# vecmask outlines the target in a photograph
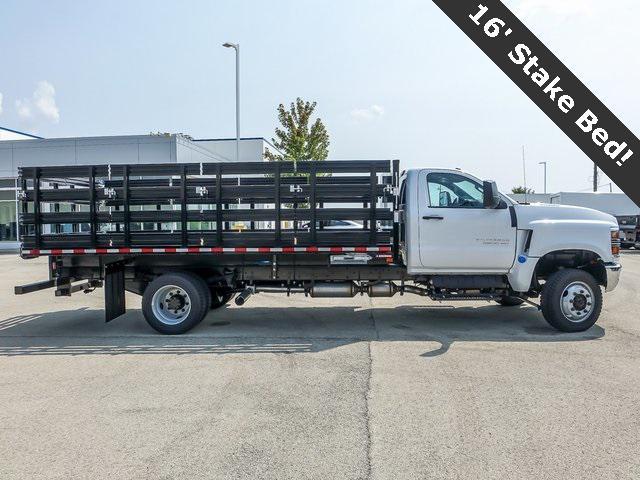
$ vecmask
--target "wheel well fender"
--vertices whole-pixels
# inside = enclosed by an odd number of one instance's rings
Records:
[[[566,249],[549,252],[539,258],[534,271],[534,282],[548,278],[552,273],[565,268],[576,268],[590,273],[600,285],[606,285],[606,272],[602,258],[596,253],[590,250],[574,249]]]

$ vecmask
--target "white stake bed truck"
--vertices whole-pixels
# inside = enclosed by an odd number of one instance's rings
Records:
[[[464,300],[495,301],[506,307],[529,303],[539,306],[546,321],[563,332],[585,331],[597,321],[602,307],[602,292],[615,289],[620,276],[618,225],[613,216],[585,208],[548,205],[518,205],[499,193],[494,182],[480,180],[459,170],[417,169],[400,174],[398,161],[312,161],[305,162],[67,166],[53,167],[23,167],[20,172],[20,229],[23,259],[49,256],[49,279],[15,288],[16,295],[54,287],[57,297],[104,287],[107,322],[125,313],[125,290],[142,296],[143,313],[150,326],[164,334],[182,334],[198,324],[211,309],[219,308],[234,297],[239,306],[261,292],[307,295],[313,297],[350,297],[360,294],[384,298],[408,292],[441,301]],[[343,220],[347,228],[331,228],[336,220]]]

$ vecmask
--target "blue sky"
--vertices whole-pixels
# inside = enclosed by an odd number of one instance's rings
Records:
[[[234,137],[234,52],[220,46],[225,41],[241,43],[242,135],[271,137],[276,123],[276,105],[300,97],[318,102],[318,111],[331,135],[332,159],[401,158],[404,168],[425,166],[458,167],[497,181],[504,191],[522,182],[520,146],[527,145],[528,184],[542,192],[542,168],[537,162],[549,161],[549,191],[589,189],[592,162],[428,0],[278,1],[118,1],[101,2],[2,0],[0,20],[0,125],[49,137],[182,132],[197,137]],[[629,0],[508,0],[525,22],[637,135],[640,131],[640,62],[638,52],[640,37],[635,21],[640,14],[640,2]]]

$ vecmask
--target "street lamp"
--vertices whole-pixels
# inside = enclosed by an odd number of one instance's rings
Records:
[[[239,62],[240,48],[239,44],[235,44],[227,42],[221,46],[228,48],[232,48],[235,50],[236,58],[236,161],[239,161],[240,128],[240,97],[239,74]]]
[[[546,195],[547,191],[547,162],[545,161],[541,162],[539,162],[539,164],[544,165],[544,192]]]

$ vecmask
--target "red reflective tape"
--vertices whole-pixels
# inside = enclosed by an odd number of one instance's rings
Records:
[[[279,247],[259,247],[250,249],[246,247],[236,247],[226,250],[222,247],[187,247],[186,253],[214,253],[218,254],[227,253],[248,253],[248,251],[262,253],[272,253],[274,252],[292,254],[290,253],[316,253],[320,252],[320,247],[314,246],[302,247],[298,249],[292,246]],[[322,247],[322,252],[339,253],[344,253],[346,248],[350,251],[361,253],[366,252],[371,252],[388,253],[392,252],[392,247],[388,245],[384,246],[372,247],[361,246],[351,247]],[[37,249],[23,249],[23,255],[38,256],[43,255],[43,250]],[[178,252],[178,247],[157,247],[158,253],[170,253],[174,254]],[[65,249],[53,249],[44,251],[46,255],[62,255]],[[116,249],[118,253],[125,254],[131,254],[134,249],[130,247],[121,247]],[[145,254],[151,254],[155,253],[153,247],[141,247],[138,252]],[[87,248],[75,248],[71,249],[73,254],[82,255],[87,254]],[[108,254],[109,249],[105,248],[97,248],[91,253],[102,254]]]

